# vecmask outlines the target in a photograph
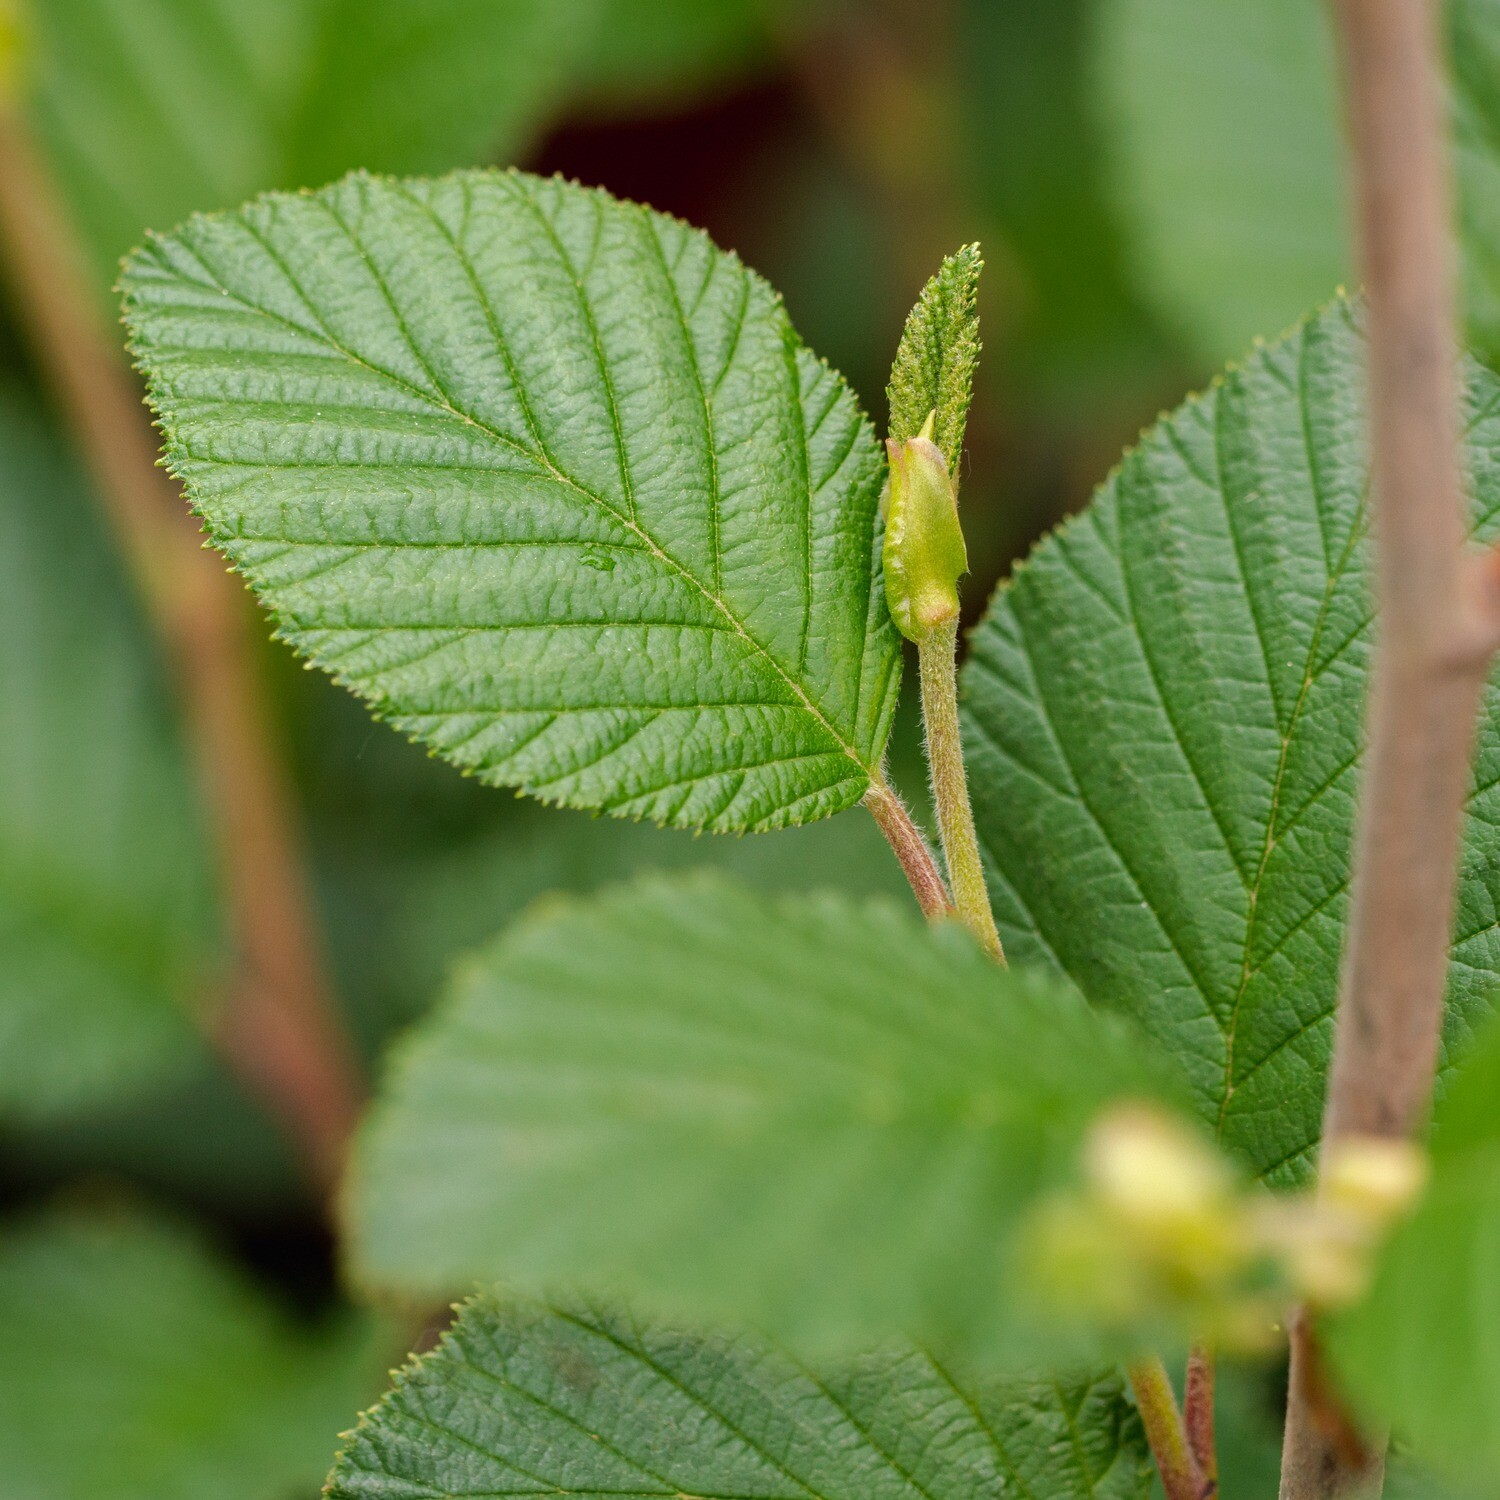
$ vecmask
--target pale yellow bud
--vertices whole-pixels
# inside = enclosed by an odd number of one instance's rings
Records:
[[[1222,1206],[1231,1185],[1223,1163],[1193,1134],[1162,1113],[1149,1107],[1132,1105],[1113,1109],[1098,1122],[1088,1139],[1085,1165],[1091,1183],[1102,1202],[1121,1220],[1143,1229],[1165,1228],[1196,1219]]]
[[[1346,1306],[1360,1299],[1369,1287],[1372,1244],[1363,1230],[1343,1213],[1306,1201],[1296,1215],[1288,1217],[1278,1246],[1286,1278],[1300,1299],[1323,1310]]]
[[[1350,1214],[1374,1230],[1384,1229],[1413,1204],[1427,1183],[1428,1163],[1425,1153],[1410,1142],[1400,1139],[1358,1135],[1338,1137],[1328,1142],[1324,1150],[1320,1172],[1320,1188],[1325,1203]]]

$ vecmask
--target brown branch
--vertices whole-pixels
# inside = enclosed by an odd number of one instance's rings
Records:
[[[223,886],[241,975],[213,1023],[215,1040],[232,1066],[264,1097],[298,1147],[311,1178],[323,1190],[336,1180],[361,1099],[357,1070],[325,980],[288,788],[273,747],[243,589],[204,545],[175,485],[157,465],[157,447],[138,388],[102,317],[64,206],[17,108],[0,106],[0,251],[15,306],[63,413],[93,473],[98,492],[172,662],[207,808],[213,819]]]
[[[1324,1143],[1351,1133],[1402,1137],[1421,1127],[1429,1105],[1440,1034],[1460,835],[1478,704],[1496,634],[1492,568],[1465,555],[1466,515],[1459,462],[1458,368],[1452,306],[1453,273],[1437,5],[1431,0],[1334,0],[1353,150],[1360,253],[1368,297],[1371,464],[1379,610],[1368,725],[1369,749],[1356,839],[1351,911],[1324,1125]],[[1329,1429],[1327,1398],[1305,1314],[1296,1320],[1281,1491],[1284,1500],[1379,1493],[1378,1465],[1360,1464]]]
[[[956,915],[948,890],[927,841],[899,797],[881,778],[873,782],[863,801],[895,854],[923,914],[930,920],[939,920]]]

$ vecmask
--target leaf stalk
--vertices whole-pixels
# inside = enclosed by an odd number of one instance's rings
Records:
[[[1151,1356],[1131,1362],[1127,1372],[1167,1500],[1212,1500],[1217,1492],[1217,1481],[1205,1475],[1191,1445],[1168,1373],[1159,1357]]]
[[[947,919],[954,914],[954,908],[946,885],[925,837],[898,796],[883,778],[873,781],[863,801],[895,854],[923,914],[931,921]]]
[[[1188,1445],[1203,1477],[1211,1485],[1210,1494],[1217,1492],[1218,1470],[1215,1431],[1215,1395],[1216,1373],[1214,1352],[1204,1344],[1197,1344],[1191,1350],[1186,1372],[1183,1409],[1185,1429]]]

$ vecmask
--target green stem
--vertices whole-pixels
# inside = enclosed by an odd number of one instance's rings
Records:
[[[918,647],[926,749],[945,862],[958,915],[990,955],[1000,963],[1005,961],[991,907],[970,803],[960,737],[957,701],[956,653],[958,622],[956,618],[934,627]]]
[[[1157,1466],[1167,1500],[1209,1500],[1217,1487],[1204,1478],[1189,1446],[1182,1419],[1167,1371],[1159,1358],[1153,1356],[1129,1364],[1128,1374],[1149,1444]]]

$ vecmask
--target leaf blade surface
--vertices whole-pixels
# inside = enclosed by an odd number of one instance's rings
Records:
[[[591,1308],[518,1306],[482,1297],[468,1303],[440,1348],[399,1374],[395,1388],[353,1431],[329,1482],[331,1500],[413,1500],[436,1492],[719,1497],[754,1496],[764,1500],[953,1500],[1011,1492],[1038,1500],[1133,1500],[1150,1493],[1151,1475],[1139,1424],[1116,1375],[1094,1375],[1037,1383],[960,1381],[917,1351],[897,1351],[820,1373],[753,1344],[701,1336]]]
[[[237,214],[199,218],[134,257],[125,277],[127,317],[168,438],[168,456],[217,543],[278,615],[284,636],[412,735],[480,777],[556,801],[687,827],[758,829],[811,820],[857,802],[876,773],[894,705],[900,655],[871,569],[882,464],[871,430],[841,380],[803,349],[765,283],[686,226],[597,192],[516,174],[462,173],[431,183],[352,178],[314,195],[263,198]]]
[[[1007,951],[1067,974],[1093,1003],[1129,1014],[1184,1064],[1205,1118],[1255,1172],[1280,1185],[1304,1180],[1317,1141],[1343,927],[1371,624],[1361,337],[1355,308],[1336,302],[1148,431],[1083,513],[1041,544],[996,596],[964,668],[965,728],[979,829]],[[1462,1041],[1485,1012],[1500,963],[1495,924],[1500,875],[1491,835],[1500,762],[1500,707],[1493,684],[1484,699],[1464,850],[1449,992],[1449,1041]],[[1499,502],[1495,377],[1471,365],[1466,396],[1467,455],[1477,535],[1493,538]]]
[[[1056,985],[997,969],[958,928],[931,933],[902,907],[823,893],[771,900],[719,877],[645,880],[584,902],[547,903],[476,959],[402,1054],[356,1156],[347,1202],[354,1270],[368,1284],[429,1296],[500,1279],[530,1294],[625,1291],[651,1309],[760,1327],[797,1350],[850,1349],[906,1333],[941,1347],[1022,1359],[1034,1321],[1017,1286],[1012,1230],[1036,1193],[1072,1175],[1083,1132],[1111,1100],[1160,1093],[1158,1078],[1119,1032]]]

